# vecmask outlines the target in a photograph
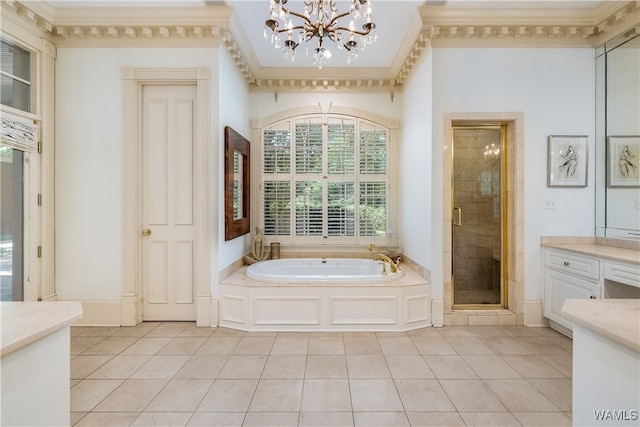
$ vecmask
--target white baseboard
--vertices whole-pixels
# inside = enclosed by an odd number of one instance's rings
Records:
[[[83,317],[72,324],[75,326],[121,326],[121,301],[117,301],[81,301],[83,313]]]
[[[541,327],[547,325],[543,315],[543,310],[542,301],[536,300],[530,301],[524,301],[524,322],[525,326],[532,327]]]
[[[431,319],[433,327],[442,327],[444,324],[444,300],[431,300]]]

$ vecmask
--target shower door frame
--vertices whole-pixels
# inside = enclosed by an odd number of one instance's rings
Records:
[[[508,263],[509,255],[507,250],[508,236],[508,176],[508,165],[507,122],[473,122],[467,123],[456,121],[451,125],[451,208],[451,305],[452,309],[479,309],[491,310],[508,308],[508,295],[509,291],[508,282]],[[455,202],[455,173],[454,154],[455,150],[454,139],[455,130],[500,130],[500,227],[501,231],[500,244],[499,284],[500,288],[500,303],[455,303],[455,277],[454,270],[455,266],[454,243],[455,217],[454,211],[456,207]]]

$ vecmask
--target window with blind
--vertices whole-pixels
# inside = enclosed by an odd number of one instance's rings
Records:
[[[282,243],[301,244],[359,244],[387,236],[389,217],[389,152],[388,129],[361,119],[348,116],[306,116],[286,120],[263,130],[263,226],[265,235],[277,237]]]

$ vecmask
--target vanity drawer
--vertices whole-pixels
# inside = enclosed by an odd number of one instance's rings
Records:
[[[547,250],[545,253],[545,266],[567,273],[598,281],[600,277],[600,266],[599,260],[577,254],[561,251]]]
[[[604,262],[604,279],[640,288],[640,266],[610,262]]]

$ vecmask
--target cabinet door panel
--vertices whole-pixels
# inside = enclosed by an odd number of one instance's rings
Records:
[[[572,323],[565,319],[561,313],[562,307],[565,299],[588,299],[592,297],[601,298],[601,286],[595,283],[589,282],[585,280],[559,272],[547,269],[545,272],[545,292],[544,315],[548,318],[572,330]]]

